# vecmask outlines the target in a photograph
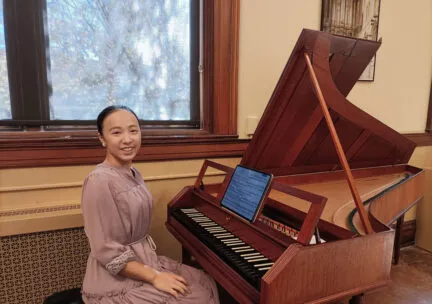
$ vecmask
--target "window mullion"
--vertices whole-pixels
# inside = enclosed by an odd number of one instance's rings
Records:
[[[201,32],[200,23],[200,1],[191,1],[190,4],[190,120],[200,120],[200,73],[199,69],[200,59],[200,30]]]
[[[11,91],[12,119],[22,125],[38,125],[49,118],[47,105],[46,90],[45,47],[43,31],[43,9],[45,0],[25,1],[25,5],[20,1],[9,0],[5,2],[5,26],[7,49],[7,57]]]
[[[17,47],[18,47],[17,34],[16,32],[18,27],[17,8],[15,1],[4,1],[4,25],[5,35],[6,53],[8,74],[11,105],[12,120],[18,120],[23,118],[22,109],[23,109],[22,100],[22,91],[20,87],[19,59]]]

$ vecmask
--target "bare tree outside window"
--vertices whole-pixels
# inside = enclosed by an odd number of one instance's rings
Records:
[[[3,1],[0,1],[0,119],[12,119],[11,111],[11,107],[9,91],[8,74],[7,67],[5,38],[3,10]]]
[[[116,104],[129,105],[143,120],[189,120],[191,108],[190,79],[190,0],[47,0],[46,20],[47,24],[46,31],[48,44],[47,55],[50,113],[50,120],[94,120],[98,112],[106,106]],[[1,109],[9,105],[5,103],[4,84],[3,77],[0,84]],[[4,75],[5,64],[4,37],[1,38],[2,53],[0,71]]]

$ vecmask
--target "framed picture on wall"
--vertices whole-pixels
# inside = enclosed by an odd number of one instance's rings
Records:
[[[380,4],[380,0],[322,0],[321,31],[356,38],[358,38],[377,41],[378,31]],[[375,71],[376,57],[373,58],[359,79],[361,81],[374,81]]]

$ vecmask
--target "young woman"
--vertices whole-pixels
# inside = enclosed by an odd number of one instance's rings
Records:
[[[100,164],[89,174],[84,183],[82,197],[82,208],[84,219],[85,231],[90,243],[91,251],[88,261],[82,291],[84,301],[88,304],[99,303],[119,304],[152,303],[181,303],[214,304],[219,303],[217,289],[213,280],[203,272],[164,257],[156,255],[156,247],[149,233],[149,229],[152,210],[152,197],[145,184],[141,175],[131,164],[141,145],[141,135],[139,122],[134,112],[125,106],[111,106],[104,109],[98,116],[97,123],[100,141],[106,149],[106,157],[104,162]]]

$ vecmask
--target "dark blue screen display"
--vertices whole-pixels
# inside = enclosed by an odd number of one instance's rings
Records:
[[[226,208],[236,213],[240,216],[250,221],[252,221],[259,207],[261,200],[265,193],[268,185],[271,179],[271,175],[246,168],[245,167],[237,166],[233,174],[222,201],[221,205]]]

